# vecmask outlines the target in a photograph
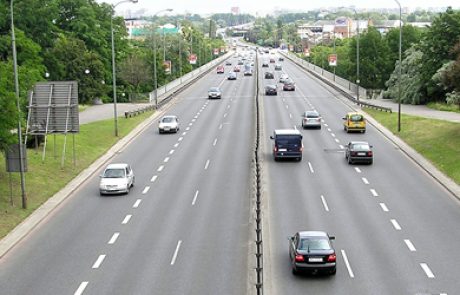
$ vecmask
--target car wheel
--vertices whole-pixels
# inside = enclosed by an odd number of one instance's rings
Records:
[[[353,164],[353,163],[350,157],[348,157],[348,164]]]
[[[292,274],[296,276],[300,273],[299,272],[293,265],[292,267]]]
[[[302,157],[298,157],[297,160],[298,162],[302,161]]]
[[[159,133],[162,134],[163,133],[161,129],[159,129]]]
[[[373,160],[370,160],[368,164],[371,165],[373,164]]]
[[[363,135],[365,132],[365,130],[362,130]]]
[[[330,271],[330,275],[336,275],[336,268],[334,268],[334,269]]]
[[[131,187],[134,187],[135,182],[135,178],[133,176],[133,180],[131,184]]]

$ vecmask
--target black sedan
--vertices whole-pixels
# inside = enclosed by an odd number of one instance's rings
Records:
[[[372,147],[368,142],[360,141],[350,141],[346,147],[345,153],[345,157],[348,163],[349,164],[358,163],[363,163],[372,164],[373,162],[373,154]]]
[[[294,275],[298,274],[301,271],[308,271],[316,274],[316,273],[321,272],[333,275],[336,275],[336,253],[330,241],[336,238],[321,231],[302,231],[297,233],[289,239],[289,253],[292,267],[292,271]]]
[[[265,79],[274,79],[274,75],[273,72],[265,72]]]
[[[272,84],[270,84],[265,86],[265,94],[268,95],[277,95],[277,86]]]

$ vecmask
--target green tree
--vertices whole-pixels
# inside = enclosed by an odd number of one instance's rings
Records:
[[[418,28],[411,25],[403,25],[402,28],[401,49],[402,47],[402,58],[404,58],[404,52],[414,44],[419,43],[422,33],[421,29]],[[399,61],[399,31],[400,33],[399,27],[397,28],[390,29],[388,33],[386,34],[384,38],[389,47],[390,53],[389,59],[394,65],[398,59]]]

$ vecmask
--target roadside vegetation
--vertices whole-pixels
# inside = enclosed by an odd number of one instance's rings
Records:
[[[54,143],[53,136],[49,135],[45,161],[42,163],[42,145],[38,150],[28,149],[27,154],[27,160],[28,172],[25,172],[28,209],[22,209],[21,198],[20,180],[19,173],[6,173],[4,155],[0,153],[0,239],[7,234],[17,225],[62,188],[82,171],[111,148],[119,139],[113,136],[114,132],[113,119],[85,124],[80,126],[80,133],[75,135],[76,155],[76,166],[73,165],[72,142],[72,135],[68,135],[67,144],[66,161],[63,169],[61,169],[61,160],[64,135],[56,135],[56,151],[53,151]],[[119,119],[118,124],[120,138],[126,135],[145,119],[152,115],[150,111],[138,116],[127,119]],[[12,189],[10,189],[10,176]]]
[[[364,111],[368,113],[394,134],[399,137],[432,163],[441,171],[460,185],[460,124],[458,123],[401,114],[401,132],[397,132],[397,113],[389,113],[365,108]]]

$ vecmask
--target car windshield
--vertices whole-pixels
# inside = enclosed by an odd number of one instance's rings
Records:
[[[300,146],[301,144],[301,137],[296,135],[292,135],[288,136],[277,136],[277,137],[276,141],[278,145],[280,145],[284,146],[289,145]]]
[[[165,123],[170,123],[174,122],[174,118],[172,117],[166,117],[162,119],[162,122]]]
[[[331,249],[331,247],[327,239],[325,238],[321,238],[317,237],[319,238],[305,238],[300,240],[298,248],[300,250],[310,250],[308,251],[315,250],[327,250]]]
[[[350,115],[350,120],[353,121],[357,122],[365,120],[364,119],[362,115],[352,115],[351,117]]]
[[[104,173],[104,178],[124,178],[125,176],[125,169],[124,169],[118,168],[120,169],[106,169]]]
[[[208,90],[211,92],[219,92],[219,88],[215,87],[212,87]]]

